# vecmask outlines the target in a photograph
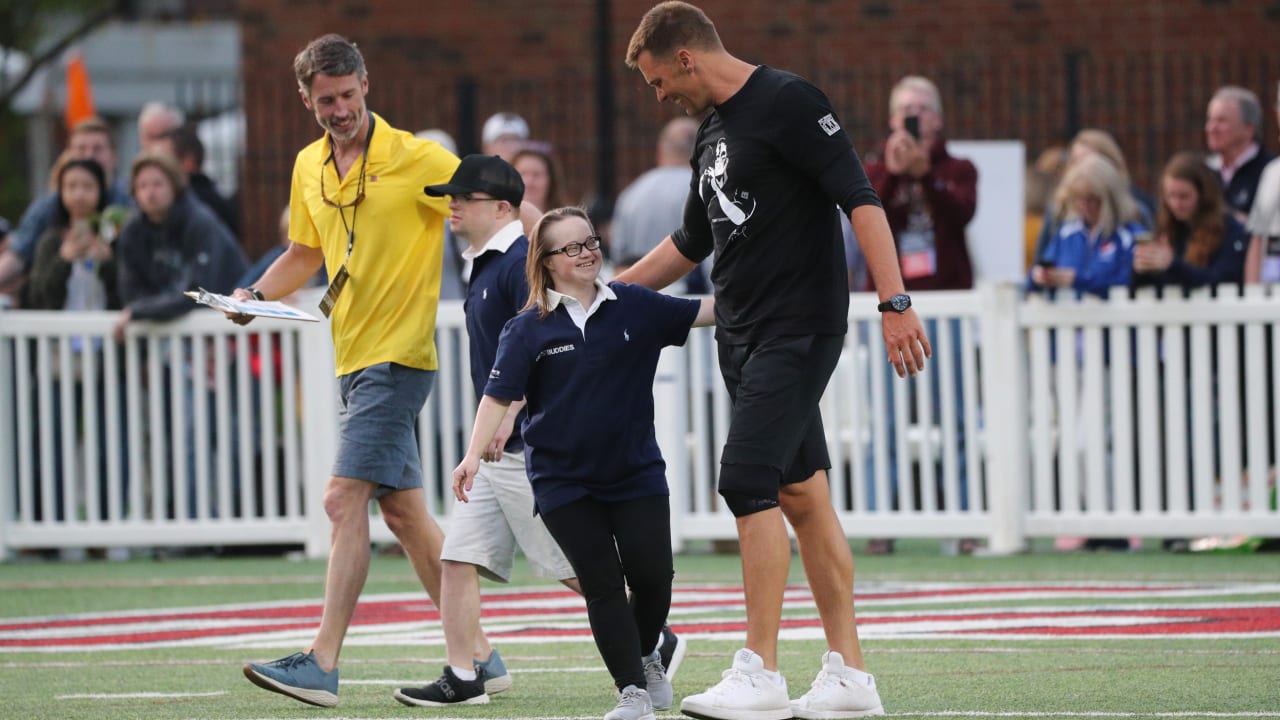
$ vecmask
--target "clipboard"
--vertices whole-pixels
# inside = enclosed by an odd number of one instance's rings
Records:
[[[277,301],[238,300],[228,296],[215,293],[199,288],[195,291],[187,291],[183,293],[198,303],[224,312],[299,321],[318,322],[320,318]]]

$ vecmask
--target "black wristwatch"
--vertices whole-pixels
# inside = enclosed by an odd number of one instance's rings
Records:
[[[263,293],[257,289],[253,287],[245,288],[246,292],[250,293],[256,300],[261,301],[265,301],[265,297]]]
[[[895,294],[887,300],[881,303],[877,306],[877,310],[881,312],[893,311],[901,314],[911,307],[911,300],[909,296],[905,294]]]

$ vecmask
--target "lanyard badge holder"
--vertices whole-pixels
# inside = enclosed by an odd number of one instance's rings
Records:
[[[321,167],[321,193],[323,202],[338,210],[348,237],[346,257],[343,263],[335,273],[319,305],[319,309],[325,317],[329,318],[338,300],[350,277],[347,267],[349,263],[354,244],[354,229],[359,206],[365,196],[365,174],[375,120],[370,114],[368,132],[361,165],[356,198],[349,204],[331,201],[324,195],[323,182],[325,168]],[[344,208],[349,206],[353,208],[351,224],[347,224]],[[335,159],[332,150],[329,160]],[[335,171],[338,166],[335,161]]]
[[[346,261],[335,274],[333,279],[327,289],[325,294],[319,304],[319,309],[326,318],[330,317],[332,311],[339,297],[349,278]]]

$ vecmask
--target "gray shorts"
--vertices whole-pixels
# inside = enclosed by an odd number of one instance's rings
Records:
[[[482,576],[501,582],[509,581],[517,547],[524,552],[535,574],[557,580],[573,578],[576,574],[541,519],[533,514],[533,497],[522,452],[504,454],[497,463],[481,462],[467,503],[455,502],[449,519],[440,559],[476,565]]]
[[[433,386],[436,373],[393,363],[381,363],[339,377],[339,443],[332,475],[368,481],[378,485],[378,497],[394,491],[422,488],[422,469],[420,453],[415,431],[418,416]]]

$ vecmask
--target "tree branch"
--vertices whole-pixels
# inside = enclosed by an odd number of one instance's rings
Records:
[[[123,13],[126,7],[127,0],[114,0],[106,6],[82,19],[80,24],[46,51],[32,58],[25,72],[12,86],[6,87],[0,95],[0,107],[7,110],[12,100],[34,77],[41,68],[57,59],[69,47],[109,20]]]

